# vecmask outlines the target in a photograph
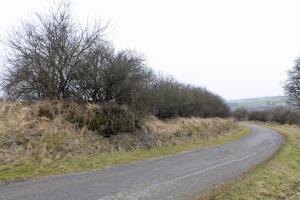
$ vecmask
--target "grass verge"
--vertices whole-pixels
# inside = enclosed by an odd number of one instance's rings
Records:
[[[265,164],[238,178],[231,183],[217,187],[212,191],[199,197],[196,197],[195,200],[259,200],[257,199],[265,200],[284,199],[293,200],[300,199],[300,127],[298,126],[271,124],[265,124],[266,126],[279,132],[286,137],[286,142],[284,145],[274,158]]]
[[[186,144],[181,144],[173,146],[167,147],[156,148],[148,150],[138,150],[130,152],[121,152],[111,153],[96,155],[74,159],[47,163],[47,159],[42,163],[37,163],[32,160],[27,160],[26,163],[23,163],[11,165],[4,165],[0,166],[0,180],[2,181],[19,180],[31,178],[35,178],[47,176],[52,175],[58,175],[66,173],[83,171],[88,170],[95,169],[104,168],[119,164],[124,164],[128,163],[152,158],[156,158],[169,155],[175,154],[180,152],[189,151],[198,148],[210,146],[214,145],[218,145],[237,140],[244,137],[250,133],[250,128],[243,127],[234,133],[229,134],[204,140],[198,142]]]

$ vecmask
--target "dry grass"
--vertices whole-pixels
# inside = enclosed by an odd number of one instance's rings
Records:
[[[153,117],[146,118],[143,126],[132,133],[122,133],[106,138],[97,132],[88,129],[88,124],[95,112],[102,110],[100,106],[93,104],[86,104],[54,102],[43,102],[31,104],[8,102],[0,102],[0,180],[27,177],[32,177],[35,172],[30,168],[42,168],[46,167],[48,172],[44,174],[55,174],[55,167],[50,168],[56,163],[68,163],[65,165],[70,165],[70,161],[78,160],[82,162],[96,156],[107,155],[115,155],[119,153],[162,148],[188,144],[195,144],[206,140],[209,138],[215,138],[233,133],[240,129],[237,123],[231,119],[206,119],[192,118],[188,119],[182,118],[174,119],[166,121],[161,121]],[[80,167],[76,166],[75,169],[96,168],[101,165],[101,158],[97,163],[91,167]],[[74,171],[65,166],[62,171]],[[5,173],[10,174],[7,178]],[[18,167],[21,168],[19,173]]]
[[[161,145],[172,144],[176,144],[174,145],[180,144],[194,142],[205,139],[208,139],[212,137],[216,137],[230,133],[233,129],[238,129],[239,127],[235,120],[231,119],[212,118],[206,119],[191,117],[193,118],[181,118],[171,119],[164,121],[159,120],[154,117],[149,117],[145,119],[144,129],[149,133],[154,133],[159,135],[160,142],[164,143]]]

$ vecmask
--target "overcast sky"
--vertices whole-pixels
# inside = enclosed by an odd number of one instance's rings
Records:
[[[107,32],[108,37],[118,49],[128,48],[136,50],[146,56],[149,65],[157,71],[167,73],[172,75],[181,81],[199,86],[203,86],[227,99],[234,99],[265,96],[282,95],[281,82],[286,79],[286,71],[291,68],[296,57],[300,55],[300,0],[294,0],[165,0],[72,0],[73,16],[80,21],[100,19],[104,22],[110,22],[110,26]],[[0,32],[3,39],[7,30],[19,24],[20,20],[32,17],[33,12],[46,10],[51,0],[6,0],[1,2],[0,13]]]

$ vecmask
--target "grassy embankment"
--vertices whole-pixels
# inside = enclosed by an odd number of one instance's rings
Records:
[[[123,133],[106,138],[94,131],[88,130],[87,126],[78,127],[78,124],[72,122],[77,116],[90,118],[95,110],[98,112],[100,108],[95,105],[88,105],[80,108],[76,103],[65,105],[58,103],[45,102],[34,104],[27,104],[0,102],[0,181],[20,179],[33,178],[107,167],[118,164],[123,164],[144,159],[155,158],[193,149],[213,145],[221,144],[241,138],[250,133],[249,129],[239,126],[233,119],[221,119],[217,118],[211,119],[189,118],[190,119],[181,118],[164,121],[161,121],[153,117],[148,117],[142,127],[133,133]],[[40,113],[45,113],[50,116],[49,119]]]
[[[283,134],[286,138],[286,142],[274,158],[265,164],[238,178],[231,183],[230,184],[216,187],[212,192],[196,198],[198,200],[233,200],[272,200],[276,199],[278,200],[282,199],[295,200],[300,199],[300,127],[298,126],[271,124],[264,124],[267,126]]]

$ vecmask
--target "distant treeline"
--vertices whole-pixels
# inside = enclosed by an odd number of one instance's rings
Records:
[[[275,122],[283,124],[300,124],[300,112],[286,107],[280,107],[269,110],[259,111],[249,111],[245,108],[240,108],[234,111],[233,116],[238,120],[242,120],[240,121],[247,120],[253,121],[270,122]]]
[[[180,116],[185,117],[195,116],[200,117],[225,117],[230,116],[230,110],[222,98],[203,88],[180,83],[173,78],[156,74],[148,67],[144,58],[132,50],[116,50],[111,43],[107,41],[105,34],[106,25],[101,25],[97,22],[93,25],[81,26],[74,22],[71,16],[69,4],[63,2],[58,7],[45,14],[38,14],[36,19],[28,22],[9,34],[6,65],[6,70],[2,78],[2,88],[7,98],[15,100],[27,100],[31,101],[48,100],[80,101],[87,102],[116,104],[126,106],[137,115],[153,114],[161,118],[168,118]]]

